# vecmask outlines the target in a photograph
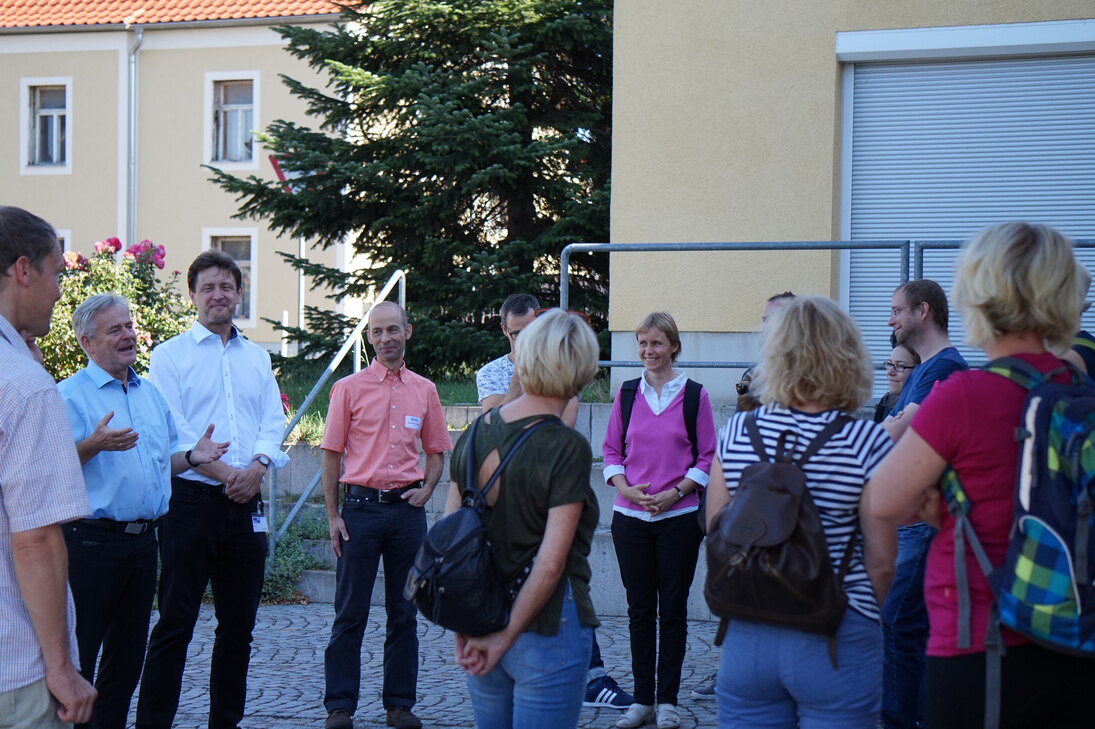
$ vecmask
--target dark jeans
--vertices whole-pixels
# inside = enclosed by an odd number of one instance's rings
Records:
[[[627,599],[635,702],[646,705],[666,703],[677,705],[687,634],[687,602],[696,567],[699,546],[703,537],[693,512],[650,522],[616,513],[612,517],[611,531]],[[657,685],[655,693],[655,664],[657,664]]]
[[[154,531],[133,535],[72,521],[62,527],[68,554],[69,579],[76,610],[76,635],[82,675],[95,685],[98,694],[89,724],[76,726],[98,729],[125,729],[130,703],[139,681],[145,650],[156,579],[157,543]]]
[[[1095,659],[1061,654],[1033,644],[1008,647],[1002,659],[1001,696],[1001,729],[1089,729],[1094,722],[1089,692],[1095,684]],[[985,698],[985,653],[950,657],[928,657],[926,663],[926,691],[925,726],[935,729],[978,729],[983,726]]]
[[[173,477],[170,507],[159,530],[162,567],[159,595],[160,618],[152,631],[138,703],[136,725],[139,729],[169,729],[177,711],[186,657],[206,585],[211,583],[217,625],[211,660],[209,687],[210,708],[209,729],[235,729],[243,716],[253,629],[262,589],[268,534],[253,532],[251,517],[257,510],[258,497],[246,504],[238,504],[198,482]]]
[[[922,724],[924,697],[923,683],[925,652],[929,625],[923,590],[927,554],[935,529],[921,522],[898,528],[898,549],[894,580],[890,591],[881,611],[881,621],[885,654],[883,677],[882,721],[885,729],[915,729]]]
[[[388,503],[379,503],[348,495],[344,499],[341,513],[350,540],[342,542],[336,573],[335,618],[324,657],[326,685],[324,703],[327,712],[342,708],[352,715],[356,710],[360,689],[361,646],[370,609],[370,600],[380,561],[383,557],[387,626],[384,650],[382,701],[385,709],[410,708],[415,704],[419,656],[415,604],[402,596],[407,575],[426,533],[425,511],[401,499]]]

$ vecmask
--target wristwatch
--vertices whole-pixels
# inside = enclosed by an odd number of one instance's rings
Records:
[[[674,488],[679,498],[680,499],[684,499],[686,495],[684,491],[678,486],[674,486]]]
[[[252,462],[257,461],[261,464],[268,470],[271,465],[271,460],[267,455],[259,454],[254,457]]]

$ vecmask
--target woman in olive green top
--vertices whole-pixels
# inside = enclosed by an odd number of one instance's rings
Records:
[[[558,420],[568,402],[595,374],[599,349],[592,331],[581,317],[556,309],[545,314],[523,329],[515,356],[516,373],[524,389],[522,396],[481,416],[474,447],[480,485],[485,482],[525,427],[546,420],[518,450],[489,494],[484,520],[495,549],[496,565],[504,582],[514,581],[529,562],[533,565],[512,606],[509,624],[501,632],[479,637],[455,635],[455,660],[468,674],[467,682],[478,729],[563,729],[577,725],[583,701],[593,629],[598,624],[589,595],[590,570],[587,558],[598,517],[597,502],[589,484],[591,452],[588,440]],[[462,474],[468,439],[462,437],[455,447],[450,470]],[[459,507],[461,490],[454,484],[449,491],[446,514]]]

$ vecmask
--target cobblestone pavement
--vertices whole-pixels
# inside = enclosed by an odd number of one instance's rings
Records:
[[[334,608],[328,604],[264,606],[259,609],[248,687],[247,712],[241,729],[321,728],[326,715],[322,707],[323,685],[323,656]],[[424,729],[463,729],[475,726],[462,672],[453,663],[451,636],[420,618],[419,629],[421,660],[415,713],[423,720]],[[689,691],[711,673],[717,665],[718,649],[712,646],[716,624],[704,621],[689,621],[688,650],[682,674],[682,687],[679,701],[684,729],[715,726],[715,702],[692,699]],[[208,714],[208,674],[215,622],[211,606],[203,606],[187,661],[182,697],[175,725],[181,729],[204,729]],[[384,629],[384,608],[373,608],[363,643],[362,694],[355,718],[355,729],[385,729],[385,715],[380,699]],[[627,691],[632,688],[628,675],[630,666],[626,618],[605,617],[597,634],[607,669]],[[579,726],[583,729],[612,729],[621,712],[602,709],[583,709]]]

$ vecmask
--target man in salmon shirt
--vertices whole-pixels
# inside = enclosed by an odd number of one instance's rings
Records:
[[[366,369],[338,381],[332,388],[324,437],[322,478],[333,551],[338,558],[335,603],[336,614],[325,656],[325,729],[352,729],[360,688],[360,651],[379,562],[383,557],[387,620],[382,697],[388,727],[418,729],[423,725],[411,710],[415,702],[419,656],[415,604],[402,596],[407,574],[427,531],[424,508],[442,474],[445,452],[453,448],[435,385],[407,369],[404,360],[405,346],[413,331],[403,308],[391,302],[380,302],[370,311],[367,338],[375,351],[375,360]],[[417,440],[425,453],[425,468],[420,465]]]

